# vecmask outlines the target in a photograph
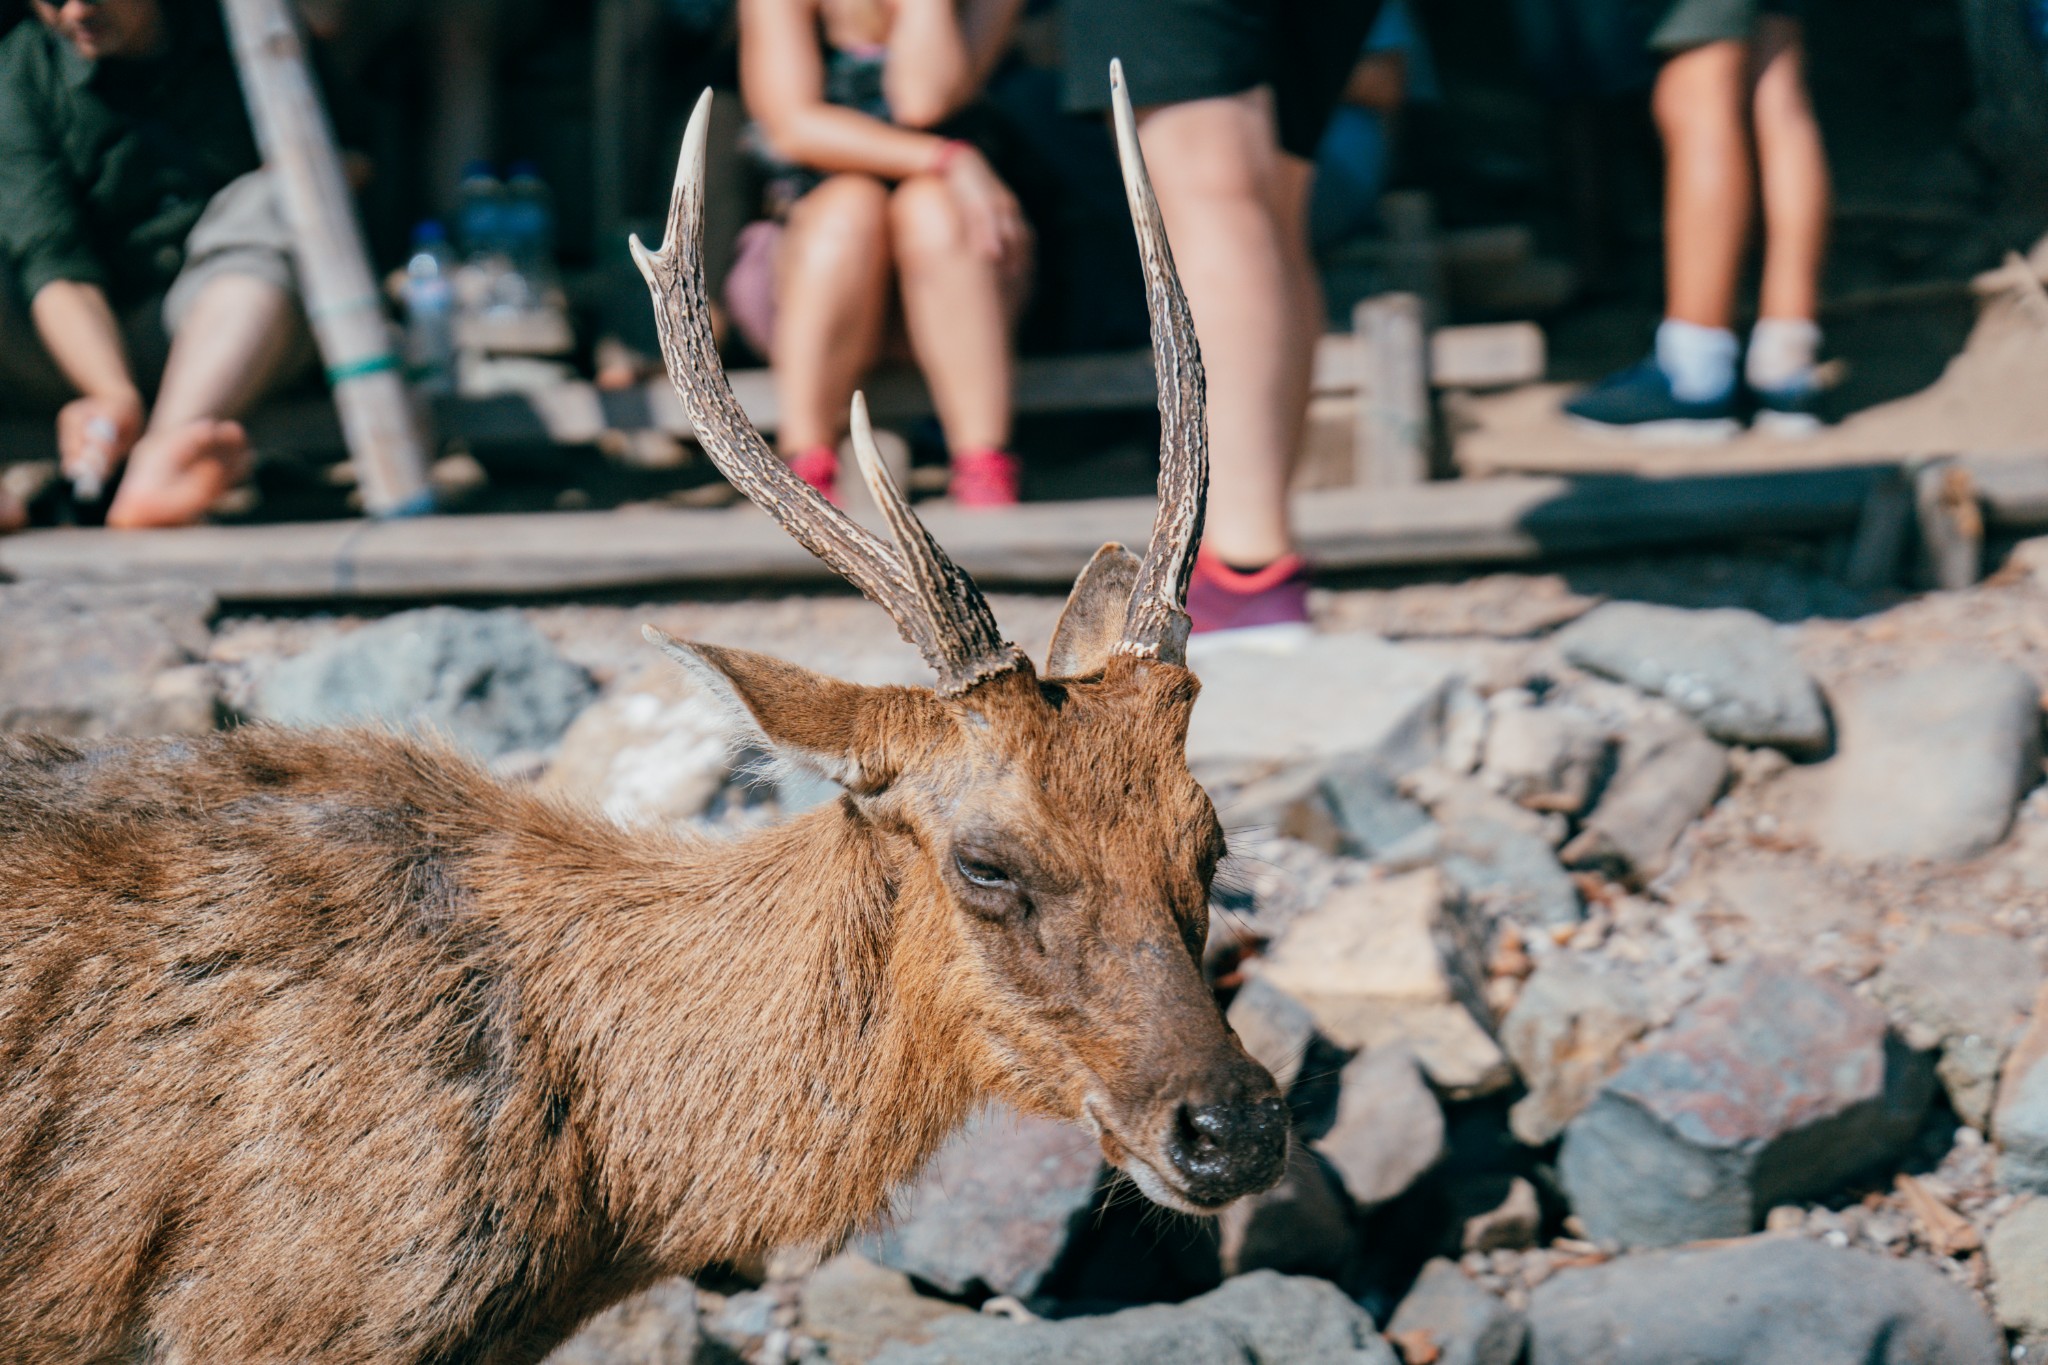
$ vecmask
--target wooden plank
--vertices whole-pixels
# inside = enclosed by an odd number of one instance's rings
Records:
[[[1923,581],[1941,590],[1959,590],[1975,584],[1983,574],[1984,519],[1971,469],[1957,460],[1934,460],[1913,472],[1915,522],[1918,531]]]
[[[312,83],[299,30],[284,0],[223,0],[250,117],[290,226],[302,297],[333,388],[333,397],[367,509],[374,515],[411,514],[431,507],[427,445],[401,375],[392,329],[384,314],[326,112]]]
[[[1430,384],[1438,389],[1473,389],[1500,388],[1541,381],[1548,365],[1545,334],[1537,324],[1527,321],[1437,328],[1430,336]]]
[[[1359,395],[1354,453],[1355,483],[1363,487],[1390,488],[1420,483],[1428,479],[1431,424],[1423,298],[1413,293],[1380,295],[1361,300],[1354,312],[1354,331],[1360,350]]]
[[[196,584],[232,601],[260,602],[516,595],[751,581],[818,582],[832,575],[754,508],[542,513],[128,532],[53,529],[0,538],[0,576],[110,583],[170,581]],[[1297,499],[1296,518],[1303,549],[1325,570],[1513,562],[1747,535],[1833,533],[1854,526],[1875,479],[1893,476],[1891,469],[1862,467],[1779,474],[1670,479],[1517,477],[1378,490],[1347,489]],[[920,510],[932,532],[966,568],[987,583],[1064,587],[1103,541],[1144,544],[1156,509],[1150,498],[1031,504],[997,514],[928,503]]]

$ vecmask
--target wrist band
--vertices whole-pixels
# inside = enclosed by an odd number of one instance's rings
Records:
[[[942,175],[947,172],[953,162],[963,152],[971,149],[972,144],[963,140],[949,139],[942,142],[932,159],[931,173]]]

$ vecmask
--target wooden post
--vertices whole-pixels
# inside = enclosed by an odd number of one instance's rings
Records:
[[[1913,477],[1915,509],[1924,581],[1936,589],[1952,591],[1972,587],[1983,575],[1984,512],[1969,468],[1955,459],[1937,459],[1917,469]]]
[[[1430,415],[1423,300],[1415,294],[1376,295],[1359,302],[1353,316],[1361,369],[1358,392],[1356,437],[1354,443],[1355,481],[1359,486],[1386,487],[1419,484],[1429,475]]]
[[[384,315],[327,116],[308,72],[302,39],[286,0],[222,0],[251,121],[292,232],[303,302],[317,339],[366,509],[378,517],[432,511],[425,440],[403,379],[391,326]]]

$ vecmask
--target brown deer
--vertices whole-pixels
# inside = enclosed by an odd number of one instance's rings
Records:
[[[980,592],[928,536],[882,468],[857,399],[855,443],[893,546],[841,514],[783,469],[745,420],[715,358],[700,267],[708,95],[689,125],[661,252],[631,246],[655,296],[667,368],[707,449],[727,476],[814,552],[885,608],[938,672],[937,689],[853,686],[750,652],[657,639],[762,744],[845,785],[837,802],[734,843],[630,831],[496,782],[444,749],[380,733],[238,729],[211,738],[91,747],[32,737],[0,744],[0,1360],[14,1363],[533,1362],[590,1314],[655,1279],[782,1245],[831,1244],[877,1218],[947,1135],[988,1098],[1087,1125],[1108,1157],[1160,1204],[1205,1213],[1279,1178],[1288,1144],[1286,1108],[1224,1022],[1198,968],[1220,827],[1183,754],[1196,681],[1184,666],[1184,600],[1206,478],[1201,367],[1118,75],[1117,135],[1148,284],[1164,422],[1160,509],[1145,559],[1107,546],[1082,574],[1055,633],[1046,677],[1002,637]]]

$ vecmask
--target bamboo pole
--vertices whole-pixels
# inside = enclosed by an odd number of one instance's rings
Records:
[[[286,0],[222,0],[237,65],[256,136],[280,196],[293,239],[303,301],[321,353],[366,510],[375,517],[411,515],[432,511],[425,440],[403,378],[392,329],[384,314],[328,117],[311,78],[300,32]]]

